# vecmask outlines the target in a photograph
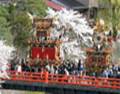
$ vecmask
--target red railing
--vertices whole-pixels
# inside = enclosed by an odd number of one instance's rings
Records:
[[[99,78],[101,77],[95,78],[97,77],[83,76],[79,76],[69,75],[71,76],[56,74],[58,75],[54,74],[50,74],[47,72],[36,73],[34,72],[24,72],[20,73],[13,71],[9,71],[8,74],[10,78],[11,79],[3,79],[6,80],[19,81],[34,82],[38,82],[52,84],[56,84],[71,85],[86,86],[100,88],[109,88],[116,89],[120,89],[120,79],[112,78],[101,78],[103,77]]]

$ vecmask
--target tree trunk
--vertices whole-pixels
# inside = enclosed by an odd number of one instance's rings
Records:
[[[118,32],[116,28],[117,27],[113,27],[113,40],[116,41],[116,39]]]

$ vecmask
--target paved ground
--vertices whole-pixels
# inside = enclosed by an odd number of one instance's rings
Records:
[[[26,91],[20,91],[12,90],[8,90],[0,89],[0,94],[44,94],[46,93],[36,92],[32,92],[28,91],[30,92]]]

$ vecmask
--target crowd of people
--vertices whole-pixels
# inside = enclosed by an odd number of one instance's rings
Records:
[[[87,71],[85,64],[86,63],[83,63],[80,59],[79,62],[76,63],[76,62],[68,60],[59,62],[60,63],[56,65],[54,60],[47,60],[49,59],[42,60],[38,57],[37,56],[34,60],[30,59],[30,58],[26,60],[24,59],[17,59],[13,61],[12,60],[11,66],[11,70],[15,70],[19,72],[25,71],[26,72],[40,72],[47,71],[52,74],[58,74],[73,75],[82,76],[86,75],[90,76],[103,77],[107,77],[120,78],[120,66],[115,64],[112,64],[110,65],[104,70],[100,73],[99,74],[95,72],[90,73],[88,72]],[[99,49],[99,46],[101,46],[102,43],[100,42],[100,43],[96,43],[96,44]],[[99,35],[97,38],[97,42],[99,42],[100,40]],[[92,28],[94,25],[93,23]],[[97,44],[101,44],[99,45]],[[97,51],[99,51],[98,49]]]
[[[37,58],[34,60],[34,64],[31,65],[27,60],[27,63],[25,59],[21,59],[20,58],[19,63],[13,63],[12,61],[11,66],[11,70],[14,70],[20,72],[24,71],[25,72],[42,72],[47,71],[51,74],[60,74],[69,75],[84,76],[86,75],[89,76],[104,77],[109,78],[107,77],[114,78],[120,78],[120,66],[113,64],[111,65],[98,75],[98,74],[94,72],[92,73],[88,73],[86,69],[85,64],[81,62],[81,61],[80,59],[78,63],[75,63],[68,60],[66,61],[64,61],[59,64],[55,65],[54,62],[50,61],[47,61],[49,60],[42,62],[45,64],[41,64],[41,62],[39,58]]]
[[[79,63],[70,62],[69,60],[61,62],[60,64],[55,64],[55,61],[53,60],[47,60],[41,61],[41,59],[37,58],[33,60],[33,63],[31,63],[31,61],[26,60],[28,61],[24,60],[26,59],[16,60],[17,62],[12,62],[11,65],[11,70],[19,71],[20,72],[24,71],[29,72],[36,72],[47,71],[52,74],[59,74],[74,75],[83,75],[84,70],[84,66],[79,60]],[[17,63],[18,61],[20,63]]]

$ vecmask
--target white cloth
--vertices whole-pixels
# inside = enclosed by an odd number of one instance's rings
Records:
[[[17,67],[17,72],[22,72],[22,67],[23,66],[19,65]]]

